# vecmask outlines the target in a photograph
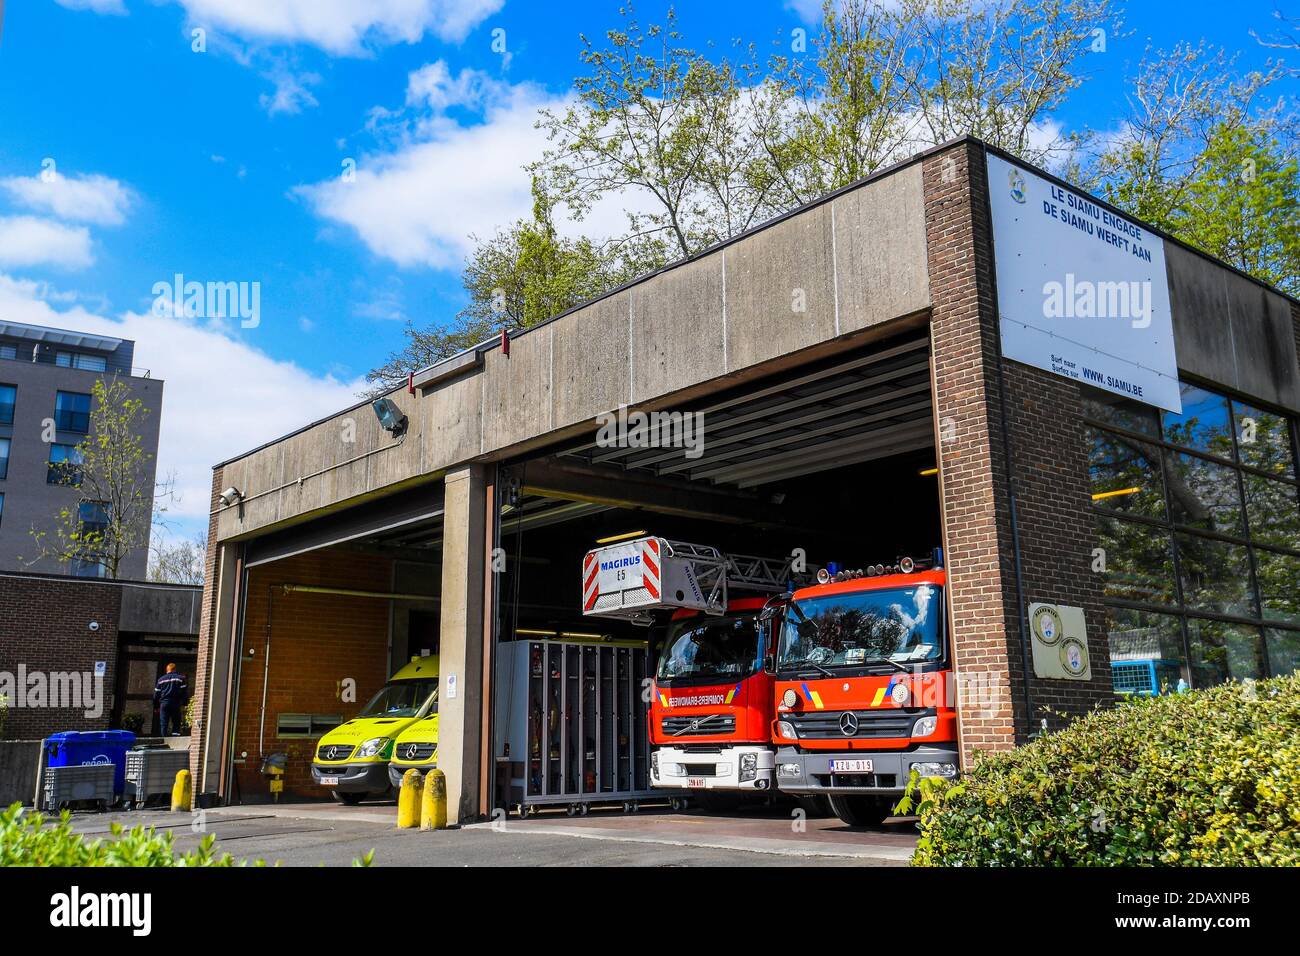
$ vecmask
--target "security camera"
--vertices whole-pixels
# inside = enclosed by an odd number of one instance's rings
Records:
[[[395,437],[399,437],[405,433],[408,423],[408,419],[390,398],[379,398],[372,403],[372,407],[380,424]]]
[[[243,494],[235,487],[231,486],[220,493],[219,500],[224,507],[229,507],[238,501],[242,500]]]

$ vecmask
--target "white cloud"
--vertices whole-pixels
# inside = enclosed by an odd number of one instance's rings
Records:
[[[439,269],[458,269],[471,246],[471,233],[484,237],[528,212],[531,203],[528,179],[520,166],[541,153],[546,137],[534,127],[538,107],[560,104],[535,86],[499,84],[467,71],[455,77],[435,64],[412,73],[407,93],[409,103],[435,106],[414,123],[414,137],[404,135],[394,151],[360,157],[352,180],[341,177],[301,187],[297,190],[320,217],[353,228],[373,253],[405,266],[423,265]],[[445,117],[441,110],[458,105],[475,105],[482,109],[482,121],[464,125]],[[383,121],[400,114],[377,111]]]
[[[135,365],[149,368],[153,377],[165,380],[158,462],[159,477],[175,473],[178,500],[169,506],[169,517],[182,519],[194,529],[206,527],[212,465],[289,432],[309,422],[354,404],[365,382],[315,374],[291,362],[276,360],[242,338],[207,324],[148,314],[126,313],[113,319],[78,306],[66,309],[55,308],[42,284],[0,274],[0,314],[10,320],[136,340]],[[239,388],[227,388],[229,382],[239,382]]]
[[[22,206],[50,213],[61,219],[105,225],[121,224],[134,201],[134,193],[120,181],[100,174],[66,176],[62,174],[53,175],[47,179],[38,174],[30,177],[15,176],[0,178],[0,186]]]
[[[127,10],[122,0],[55,0],[59,5],[72,10],[89,10],[100,14],[127,15]]]
[[[270,115],[283,114],[296,114],[307,108],[315,107],[319,103],[309,88],[321,82],[321,75],[311,72],[296,73],[284,66],[279,66],[263,76],[274,84],[274,91],[270,94],[262,94],[259,99],[260,104]]]
[[[505,0],[177,0],[194,24],[220,28],[250,40],[310,44],[333,54],[358,55],[369,46],[417,42],[427,33],[447,42],[459,42],[482,21],[500,9]]]
[[[78,268],[90,265],[94,259],[89,232],[85,227],[68,225],[32,216],[0,217],[0,267],[52,266],[66,268]]]

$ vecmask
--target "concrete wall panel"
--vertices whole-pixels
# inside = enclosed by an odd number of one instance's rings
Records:
[[[629,401],[629,311],[626,296],[607,298],[553,323],[553,354],[554,426],[558,428],[589,419],[595,414],[615,409]]]
[[[742,369],[832,339],[838,335],[830,204],[824,204],[780,223],[724,250],[726,265],[727,370]]]
[[[631,300],[631,402],[639,403],[679,390],[725,372],[722,305],[722,255],[710,255],[659,275],[628,290]]]

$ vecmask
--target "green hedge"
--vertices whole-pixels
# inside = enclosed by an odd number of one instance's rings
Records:
[[[1125,701],[1113,709],[1094,712],[1061,730],[1010,752],[982,756],[968,775],[951,787],[925,780],[909,796],[909,809],[920,814],[922,835],[912,864],[942,866],[1170,865],[1175,866],[1300,865],[1300,675],[1246,684],[1229,684],[1207,690]]]
[[[57,820],[32,812],[24,812],[20,804],[15,804],[0,813],[0,866],[119,867],[228,867],[246,864],[226,854],[216,854],[213,850],[214,838],[211,834],[203,838],[197,849],[181,854],[173,852],[173,836],[169,833],[159,834],[151,827],[138,826],[128,831],[116,823],[111,827],[112,839],[88,840],[71,829],[69,813],[65,811]]]

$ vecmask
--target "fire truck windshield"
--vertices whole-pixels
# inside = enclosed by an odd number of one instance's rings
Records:
[[[712,617],[693,617],[674,622],[660,656],[656,678],[661,683],[689,681],[700,682],[710,679],[732,680],[752,674],[758,667],[758,637],[752,614]]]
[[[786,610],[779,648],[778,669],[797,670],[804,668],[825,673],[830,669],[893,667],[900,670],[942,657],[941,619],[942,613],[939,588],[928,583],[913,587],[858,591],[790,602]]]

